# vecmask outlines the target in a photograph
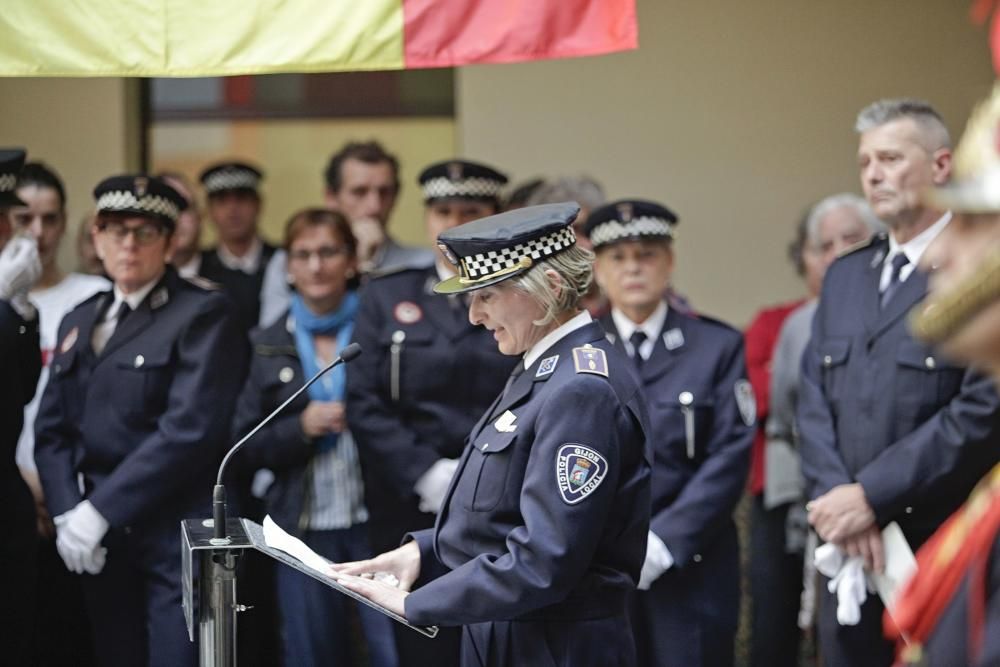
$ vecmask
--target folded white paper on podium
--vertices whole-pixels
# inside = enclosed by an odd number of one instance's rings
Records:
[[[267,546],[281,551],[295,558],[312,569],[329,576],[329,561],[318,554],[299,539],[289,534],[279,526],[267,514],[262,523],[263,533]]]

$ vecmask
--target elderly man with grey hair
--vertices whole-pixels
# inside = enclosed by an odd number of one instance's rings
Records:
[[[885,229],[863,198],[853,194],[843,193],[826,197],[811,208],[798,225],[797,239],[793,246],[808,292],[808,300],[792,312],[782,325],[771,363],[771,379],[766,434],[763,494],[755,496],[752,508],[751,555],[753,621],[751,667],[793,667],[798,664],[800,631],[800,599],[803,588],[803,560],[806,531],[804,512],[804,490],[797,447],[797,432],[794,422],[802,354],[810,335],[810,327],[825,272],[837,256]]]
[[[860,136],[858,160],[863,191],[875,214],[889,227],[889,233],[840,257],[827,271],[802,364],[797,416],[809,522],[826,544],[817,551],[817,569],[827,576],[819,600],[818,639],[825,666],[891,665],[894,650],[882,636],[882,600],[865,592],[860,570],[883,572],[885,559],[882,529],[894,522],[915,551],[962,502],[975,483],[998,459],[996,448],[982,445],[1000,435],[1000,401],[987,378],[950,362],[909,332],[905,315],[927,292],[927,275],[915,267],[926,249],[950,221],[950,213],[936,210],[922,201],[923,190],[947,183],[951,173],[950,135],[938,113],[924,101],[899,99],[878,101],[860,112],[855,126]]]

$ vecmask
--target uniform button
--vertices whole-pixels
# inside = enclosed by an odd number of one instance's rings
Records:
[[[828,355],[824,355],[823,362],[825,366],[830,366],[832,363],[832,356]]]
[[[123,532],[128,535],[131,534],[132,530],[130,526],[126,526],[123,528]]]
[[[925,364],[926,368],[933,370],[936,366],[936,362],[933,356],[928,356],[925,360]]]
[[[27,330],[25,326],[21,325],[20,327],[19,325],[19,333],[23,335],[24,334],[25,334]]]
[[[912,506],[907,506],[904,511],[908,515],[913,513],[913,509]]]
[[[693,397],[692,393],[688,391],[684,391],[679,394],[678,399],[681,404],[687,406],[691,405],[693,401]]]
[[[488,443],[484,443],[482,447],[482,450],[485,451],[488,449],[489,445]]]
[[[283,383],[289,383],[294,377],[294,370],[290,367],[285,367],[280,370],[279,375],[279,380]]]
[[[61,364],[57,364],[56,363],[55,368],[56,373],[62,372],[61,371],[62,367]]]
[[[145,360],[143,355],[140,354],[135,357],[134,362],[134,368],[141,368],[144,364]]]
[[[700,563],[702,560],[702,556],[699,554],[695,554],[692,558],[692,560],[696,563]]]
[[[406,335],[403,330],[396,330],[392,335],[392,342],[398,345],[404,342]]]

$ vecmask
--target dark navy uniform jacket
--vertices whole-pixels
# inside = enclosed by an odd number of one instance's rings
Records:
[[[639,592],[639,598],[659,597],[677,613],[651,606],[647,613],[651,626],[662,626],[659,633],[650,632],[647,640],[655,645],[658,635],[671,635],[666,629],[678,625],[656,622],[660,615],[682,618],[696,631],[702,618],[735,631],[739,604],[739,551],[732,513],[742,494],[748,474],[750,448],[753,437],[753,396],[748,384],[741,333],[715,320],[687,315],[669,307],[662,330],[650,356],[637,371],[649,409],[653,458],[652,481],[651,530],[664,542],[675,561],[671,569],[658,579],[648,593]],[[684,636],[669,636],[676,649],[658,659],[674,659],[680,664],[701,664],[696,648],[698,632],[691,632]],[[626,353],[612,317],[602,319],[610,340]],[[717,631],[701,634],[712,642],[724,641]],[[680,660],[684,647],[691,649],[688,660]],[[689,428],[693,429],[693,449],[689,449]],[[689,405],[684,407],[681,397],[686,391]]]
[[[978,481],[999,458],[994,442],[1000,425],[1000,400],[991,379],[952,364],[930,347],[914,339],[907,328],[906,314],[927,292],[927,276],[917,269],[902,283],[883,311],[879,306],[878,284],[889,242],[883,234],[867,245],[836,260],[827,272],[813,325],[812,337],[804,355],[797,417],[801,435],[802,463],[810,498],[816,498],[839,484],[860,483],[881,527],[897,520],[913,550],[920,546],[946,518],[962,504]]]
[[[238,317],[247,332],[259,322],[261,294],[266,267],[277,249],[264,241],[257,271],[253,274],[248,274],[242,271],[228,268],[220,261],[216,249],[207,250],[202,253],[199,275],[222,286],[235,304]]]
[[[39,337],[39,317],[27,322],[5,301],[0,301],[0,356],[4,378],[0,385],[0,450],[2,457],[3,472],[0,476],[0,498],[9,498],[9,494],[15,487],[20,491],[24,484],[15,462],[15,450],[23,424],[24,407],[34,396],[42,365]]]
[[[355,321],[354,340],[362,346],[363,354],[348,365],[347,414],[359,451],[365,475],[366,502],[373,524],[384,524],[387,536],[372,535],[376,551],[396,547],[406,530],[433,525],[433,515],[418,512],[414,484],[440,458],[459,458],[470,429],[502,389],[517,359],[500,354],[489,330],[470,324],[465,302],[431,292],[439,277],[434,267],[400,270],[371,280],[362,292],[360,309]]]
[[[95,355],[91,342],[93,327],[113,301],[112,291],[98,293],[67,314],[61,323],[49,379],[36,420],[35,456],[50,513],[57,517],[83,500],[76,474],[83,473],[87,497],[113,528],[131,526],[153,517],[171,517],[195,509],[207,513],[214,474],[227,445],[230,418],[245,372],[247,355],[244,333],[237,324],[228,297],[183,279],[170,267],[136,310],[128,315],[117,327],[100,355]]]
[[[562,338],[521,374],[474,427],[434,529],[413,533],[421,552],[421,577],[433,579],[405,598],[406,617],[414,623],[452,625],[484,624],[491,635],[488,664],[628,664],[633,643],[624,614],[626,593],[636,585],[645,554],[649,501],[649,465],[644,447],[648,424],[640,389],[625,365],[631,362],[611,346],[598,322],[592,322]],[[605,351],[608,376],[576,371],[573,350],[588,345]],[[560,458],[590,451],[598,456],[581,478],[591,490],[585,495],[566,495],[578,465]],[[616,619],[598,632],[587,632],[586,621]],[[557,622],[545,632],[531,632],[550,621]],[[466,627],[467,636],[485,626]],[[502,635],[507,637],[507,646],[496,646]],[[463,649],[464,664],[470,655]]]
[[[294,534],[298,532],[310,483],[307,477],[307,466],[316,452],[315,442],[302,431],[300,416],[312,399],[306,391],[296,399],[246,443],[234,462],[249,475],[261,468],[271,469],[276,478],[267,490],[266,510],[279,525]],[[310,378],[305,378],[287,316],[279,318],[272,326],[251,333],[252,355],[248,376],[238,399],[233,432],[234,438],[241,438],[303,385]]]

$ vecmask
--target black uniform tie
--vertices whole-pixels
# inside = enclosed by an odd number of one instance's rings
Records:
[[[524,362],[521,359],[516,365],[508,378],[503,391],[502,396],[506,396],[506,395],[517,379],[525,370]]]
[[[901,283],[900,277],[902,268],[909,264],[909,259],[906,254],[901,252],[892,259],[891,266],[892,268],[888,285],[881,295],[880,303],[880,307],[884,309],[898,289]]]
[[[637,330],[630,336],[629,341],[632,346],[633,350],[632,360],[637,368],[641,367],[644,362],[644,360],[640,352],[640,347],[647,339],[647,335],[641,330]]]

